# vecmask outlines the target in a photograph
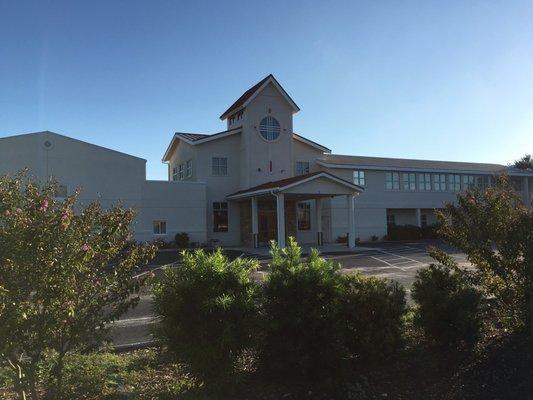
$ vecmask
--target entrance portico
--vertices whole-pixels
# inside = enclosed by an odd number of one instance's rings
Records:
[[[339,196],[345,196],[347,204],[347,217],[348,221],[347,242],[348,247],[355,248],[355,235],[354,202],[355,197],[364,190],[363,188],[326,172],[322,171],[267,183],[231,194],[226,199],[243,203],[241,210],[241,241],[251,244],[255,248],[271,240],[276,239],[280,247],[284,247],[288,236],[296,236],[296,203],[311,200],[315,203],[313,219],[316,232],[316,244],[322,245],[324,236],[322,228],[322,207],[323,199]],[[252,224],[245,224],[247,212]]]

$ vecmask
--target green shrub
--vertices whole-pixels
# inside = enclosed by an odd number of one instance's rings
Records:
[[[307,261],[301,259],[301,250],[292,236],[288,241],[286,248],[281,249],[273,242],[271,246],[272,261],[263,289],[263,315],[262,338],[260,350],[260,365],[267,374],[284,380],[293,379],[316,380],[337,373],[339,361],[342,357],[338,313],[338,301],[342,285],[341,276],[337,274],[338,266],[319,257],[318,251],[313,249]]]
[[[417,305],[415,317],[415,324],[423,330],[427,338],[433,340],[442,345],[455,345],[463,341],[469,344],[475,343],[480,336],[482,324],[481,304],[482,298],[481,293],[473,284],[471,275],[467,272],[458,268],[449,257],[445,264],[432,264],[429,268],[420,270],[413,285],[412,296]]]
[[[382,359],[396,350],[401,346],[403,333],[403,317],[405,313],[405,290],[398,283],[374,277],[369,277],[359,274],[343,275],[343,288],[340,303],[339,318],[343,325],[344,342],[350,355],[358,359],[369,360]]]
[[[189,237],[187,233],[185,232],[180,232],[182,233],[177,233],[175,236],[175,242],[179,249],[180,248],[187,248],[189,245]]]
[[[388,228],[388,236],[387,234],[389,240],[416,240],[422,238],[420,227],[413,225],[389,225]]]
[[[71,353],[64,358],[62,396],[57,396],[50,392],[47,393],[48,397],[59,399],[96,399],[102,396],[109,395],[117,390],[118,387],[124,383],[122,377],[123,371],[127,366],[127,361],[124,356],[107,353],[91,353],[87,354]],[[53,357],[44,361],[42,368],[43,381],[46,387],[54,388],[55,383],[54,369],[55,363]]]
[[[177,357],[188,364],[194,374],[208,384],[215,384],[223,383],[231,379],[236,369],[235,364],[241,354],[251,345],[254,323],[257,313],[255,302],[256,286],[250,275],[258,266],[257,261],[238,258],[231,262],[219,249],[210,254],[198,249],[193,252],[184,252],[182,265],[174,269],[167,268],[159,281],[154,284],[155,310],[162,319],[158,333]]]

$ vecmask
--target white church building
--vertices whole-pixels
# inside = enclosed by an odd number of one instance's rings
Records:
[[[353,247],[358,239],[363,241],[386,235],[389,224],[425,226],[435,222],[434,210],[455,199],[457,193],[473,186],[487,187],[493,182],[494,176],[504,173],[510,176],[524,203],[530,206],[532,199],[533,172],[520,170],[497,164],[383,158],[332,154],[329,148],[293,131],[293,115],[300,110],[294,101],[273,76],[269,75],[241,95],[220,117],[228,125],[225,131],[212,134],[204,134],[179,132],[174,134],[161,160],[168,165],[168,181],[146,181],[146,160],[47,131],[0,138],[0,175],[28,168],[36,179],[43,181],[53,176],[60,183],[64,196],[80,187],[82,203],[98,199],[105,206],[119,202],[138,211],[134,228],[136,240],[149,240],[157,238],[171,241],[176,233],[187,232],[193,243],[229,246],[261,246],[273,239],[284,245],[287,236],[295,236],[300,243],[330,243],[347,236],[348,247]]]

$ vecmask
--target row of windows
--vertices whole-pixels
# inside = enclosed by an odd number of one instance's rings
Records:
[[[490,176],[476,176],[470,175],[448,174],[412,173],[387,172],[385,175],[385,187],[387,190],[422,191],[449,191],[458,192],[462,190],[466,190],[475,186],[482,188],[486,188],[490,186],[491,182]],[[354,173],[354,183],[355,181],[355,171]]]
[[[213,218],[213,232],[228,232],[228,202],[212,202]],[[297,204],[297,224],[298,230],[311,230],[311,206],[309,202],[302,202]],[[165,235],[167,232],[166,221],[162,220],[155,220],[153,223],[153,233],[157,235]]]
[[[172,174],[172,180],[175,181],[181,180],[192,177],[192,160],[189,160],[185,163],[183,163],[173,167]],[[228,173],[227,157],[212,157],[211,167],[212,171],[212,175],[219,176],[226,176]]]
[[[193,169],[192,164],[192,160],[188,160],[184,163],[182,163],[172,168],[172,180],[174,181],[183,180],[186,178],[191,178]]]

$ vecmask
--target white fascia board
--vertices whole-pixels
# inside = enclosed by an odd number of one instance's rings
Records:
[[[414,172],[437,173],[449,173],[451,174],[456,173],[465,174],[478,175],[497,174],[504,173],[507,171],[489,171],[485,172],[481,171],[464,170],[452,169],[445,169],[423,168],[410,168],[390,166],[391,167],[371,166],[367,165],[349,164],[337,164],[329,163],[317,160],[317,164],[329,168],[345,169],[358,170],[369,170],[386,171],[397,172],[395,171],[404,172]]]
[[[323,177],[334,181],[344,186],[350,187],[356,191],[361,192],[365,189],[355,184],[350,183],[325,172],[320,173],[305,179],[279,188],[280,191],[283,191],[301,184],[306,183],[319,178]]]
[[[299,141],[310,146],[318,149],[326,153],[330,154],[331,150],[317,143],[314,143],[303,137],[293,132],[293,137],[294,139]]]

